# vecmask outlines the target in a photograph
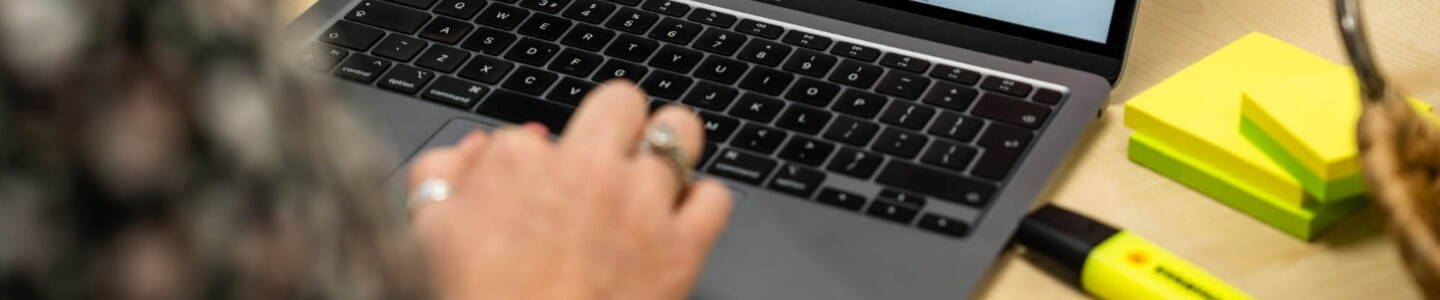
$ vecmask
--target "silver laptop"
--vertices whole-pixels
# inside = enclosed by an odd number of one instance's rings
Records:
[[[330,77],[369,118],[395,148],[393,184],[398,183],[410,158],[426,148],[452,144],[474,128],[486,129],[535,120],[559,132],[585,94],[599,82],[622,77],[646,89],[655,106],[677,102],[694,107],[705,122],[708,143],[699,174],[725,180],[736,192],[736,209],[727,231],[709,257],[693,299],[953,299],[973,296],[1023,216],[1102,107],[1122,68],[1137,0],[320,0],[293,24],[291,34],[300,60],[318,76]]]

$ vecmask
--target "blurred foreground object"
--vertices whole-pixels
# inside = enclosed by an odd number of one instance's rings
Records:
[[[274,47],[281,25],[273,0],[0,0],[0,299],[423,299],[425,289],[419,253],[406,233],[404,213],[388,210],[380,182],[387,171],[378,159],[377,146],[348,108],[289,68],[287,51]]]
[[[1440,164],[1440,133],[1432,119],[1415,113],[1397,88],[1390,86],[1380,71],[1370,48],[1358,0],[1336,0],[1337,15],[1345,45],[1360,81],[1364,104],[1358,130],[1359,147],[1372,196],[1388,213],[1407,266],[1428,299],[1440,299],[1440,253],[1440,241],[1436,238],[1440,230]]]

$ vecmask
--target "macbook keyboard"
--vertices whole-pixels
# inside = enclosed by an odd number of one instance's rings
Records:
[[[536,121],[560,133],[585,94],[600,82],[621,77],[637,83],[652,97],[652,110],[670,102],[695,107],[705,126],[707,143],[699,168],[706,173],[837,208],[955,238],[964,238],[1065,98],[1061,87],[1047,88],[1036,81],[907,54],[837,35],[784,26],[779,22],[668,0],[362,0],[322,34],[301,57],[306,66],[338,77],[482,115],[518,123]],[[881,186],[878,193],[864,195],[843,189],[837,182],[862,182]],[[956,205],[979,213],[958,217]]]

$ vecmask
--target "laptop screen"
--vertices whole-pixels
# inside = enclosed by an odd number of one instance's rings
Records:
[[[911,0],[947,9],[985,17],[1099,43],[1106,43],[1109,37],[1116,0],[1091,0],[1087,1],[1069,0]]]

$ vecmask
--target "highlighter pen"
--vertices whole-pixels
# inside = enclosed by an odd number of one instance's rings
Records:
[[[1127,299],[1252,299],[1251,297],[1201,269],[1166,251],[1135,234],[1115,228],[1067,210],[1049,204],[1026,217],[1017,234],[1017,242],[1032,252],[1055,259],[1061,265],[1076,273],[1083,289],[1097,298],[1122,300]]]

